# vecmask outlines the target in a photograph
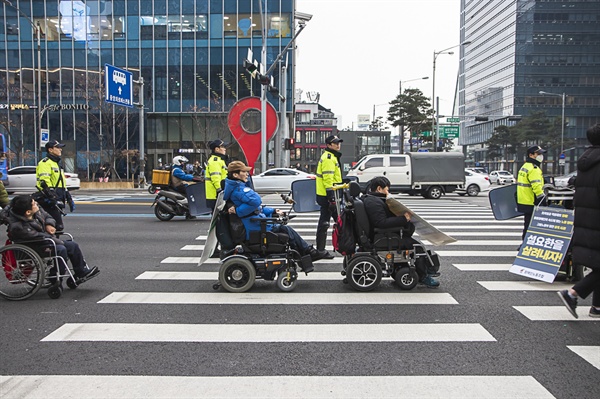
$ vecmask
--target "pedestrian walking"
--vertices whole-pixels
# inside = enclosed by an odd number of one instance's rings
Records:
[[[592,305],[589,311],[589,317],[600,318],[600,124],[596,124],[587,130],[587,139],[591,145],[577,161],[577,176],[575,182],[575,194],[574,198],[575,212],[572,246],[572,259],[574,264],[587,266],[593,271],[571,288],[557,293],[571,314],[578,319],[576,309],[579,297],[585,299],[592,293]]]
[[[524,226],[522,234],[522,241],[524,238],[527,230],[530,223],[535,206],[540,204],[544,198],[544,190],[543,192],[544,179],[542,174],[541,165],[544,159],[543,154],[547,152],[538,145],[535,145],[528,148],[527,153],[527,158],[525,162],[518,172],[517,185],[517,209],[524,214]]]

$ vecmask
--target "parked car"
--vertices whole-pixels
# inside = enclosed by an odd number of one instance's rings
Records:
[[[554,183],[553,183],[555,187],[568,187],[568,183],[571,178],[577,176],[577,170],[566,175],[554,177]]]
[[[512,184],[516,182],[515,176],[510,173],[510,172],[502,170],[498,170],[500,171],[492,171],[489,175],[489,177],[490,183],[494,184],[495,183],[501,185],[508,184]]]
[[[303,172],[295,169],[287,168],[273,168],[275,169],[270,169],[258,175],[252,176],[252,180],[255,191],[259,193],[286,193],[290,191],[292,182],[304,179],[316,179],[315,175]]]
[[[16,192],[23,193],[32,193],[37,192],[36,185],[37,184],[36,177],[36,166],[19,166],[8,170],[8,178],[5,184],[8,194],[12,194]],[[80,180],[77,174],[65,172],[64,174],[66,179],[65,184],[68,190],[76,190],[80,188]]]
[[[485,168],[481,167],[469,167],[464,169],[466,169],[466,170],[480,174],[485,175],[483,176],[489,177],[488,171]]]
[[[455,191],[461,196],[467,195],[472,196],[477,196],[481,192],[490,190],[490,179],[482,174],[471,171],[472,170],[465,169],[465,182],[464,186],[461,186]]]

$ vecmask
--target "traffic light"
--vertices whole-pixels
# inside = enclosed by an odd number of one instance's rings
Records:
[[[294,138],[286,138],[284,142],[284,149],[287,150],[291,150],[295,149],[295,142]]]

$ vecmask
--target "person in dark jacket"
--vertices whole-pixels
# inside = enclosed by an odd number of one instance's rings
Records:
[[[256,217],[261,218],[273,217],[281,212],[277,209],[262,206],[262,200],[259,194],[246,185],[250,169],[242,161],[233,161],[228,166],[228,174],[225,184],[224,195],[223,199],[226,201],[231,200],[235,206],[234,210],[228,210],[231,212],[235,212],[242,221],[246,230],[246,239],[250,238],[250,232],[255,231],[260,231],[260,221],[251,220]],[[291,248],[297,251],[302,255],[310,255],[313,261],[324,258],[328,251],[319,251],[309,245],[291,226],[276,224],[267,224],[267,230],[277,233],[284,233],[289,236]]]
[[[577,161],[577,177],[575,181],[575,194],[574,199],[575,211],[574,228],[572,242],[572,258],[574,264],[587,266],[593,271],[568,290],[562,290],[557,293],[571,314],[577,319],[576,309],[578,296],[585,299],[592,293],[592,306],[589,312],[589,317],[600,318],[600,124],[596,124],[587,130],[587,138],[591,145]]]
[[[410,237],[415,230],[414,225],[410,222],[411,216],[410,212],[405,212],[403,216],[395,216],[390,210],[385,201],[389,195],[390,181],[384,176],[373,178],[369,187],[369,193],[362,198],[369,221],[371,230],[369,233],[372,241],[374,234],[373,229],[376,227],[381,229],[400,228],[404,230],[408,236],[405,240],[407,245],[411,245],[417,242]],[[429,287],[435,287],[439,286],[439,282],[425,271],[417,268],[419,274],[420,282]]]
[[[89,279],[100,273],[97,267],[89,267],[86,263],[82,252],[79,246],[76,242],[71,240],[67,241],[60,240],[55,236],[56,230],[55,226],[56,222],[50,215],[38,206],[37,202],[28,195],[20,195],[13,198],[10,204],[9,213],[9,224],[8,233],[11,240],[16,243],[22,243],[35,249],[36,245],[29,242],[48,238],[53,240],[56,245],[57,255],[63,258],[65,262],[69,259],[73,267],[75,274],[75,278],[81,282]]]

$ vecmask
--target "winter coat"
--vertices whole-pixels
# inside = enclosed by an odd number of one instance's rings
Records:
[[[11,240],[16,243],[35,240],[39,240],[47,238],[51,239],[57,244],[63,244],[63,242],[47,232],[45,227],[48,225],[55,226],[56,222],[50,215],[41,208],[34,214],[32,219],[28,219],[24,216],[19,215],[14,213],[9,210],[9,222],[8,233]]]
[[[225,182],[224,197],[222,198],[226,201],[231,200],[234,204],[236,209],[236,213],[243,223],[246,230],[246,239],[249,239],[251,231],[260,231],[260,222],[251,220],[256,217],[263,218],[271,217],[274,212],[274,208],[266,207],[261,207],[262,200],[259,194],[249,187],[247,187],[246,183],[240,180],[236,180],[227,178]],[[267,224],[266,228],[269,232],[272,228],[272,224]]]
[[[3,183],[0,180],[0,207],[5,208],[9,203],[8,193],[7,192]]]
[[[396,227],[401,228],[407,227],[410,223],[404,216],[395,216],[389,209],[386,203],[386,198],[385,194],[373,193],[372,192],[362,198],[369,222],[371,231],[369,233],[372,238],[374,234],[374,228],[387,229]]]
[[[587,149],[577,162],[577,169],[578,171],[575,186],[576,190],[574,200],[575,209],[574,232],[572,240],[573,258],[573,262],[577,264],[584,265],[596,270],[600,270],[600,146],[596,145]]]
[[[171,172],[171,183],[172,187],[177,188],[181,186],[187,187],[187,183],[184,182],[192,181],[194,177],[192,174],[188,174],[184,171],[183,171],[182,167],[178,165],[173,165]]]

